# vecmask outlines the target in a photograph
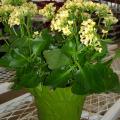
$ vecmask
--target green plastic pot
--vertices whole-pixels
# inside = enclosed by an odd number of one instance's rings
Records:
[[[38,114],[39,120],[80,120],[80,118],[84,102],[85,98],[84,96],[76,95],[72,93],[70,88],[58,88],[54,90],[53,90],[48,87],[43,86],[39,86],[31,90],[31,92],[35,99],[36,106],[38,110]]]

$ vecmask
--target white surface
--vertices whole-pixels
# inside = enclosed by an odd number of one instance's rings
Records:
[[[33,98],[32,98],[31,94],[27,93],[23,95],[14,99],[0,105],[0,118],[4,117],[5,116],[11,111],[16,109],[16,107],[19,107],[17,106],[23,107],[21,106],[22,104],[25,105],[23,103],[30,101],[32,101]]]
[[[0,83],[0,94],[6,93],[6,92],[10,91],[10,88],[12,84],[13,83],[7,82],[3,83]]]
[[[120,115],[120,100],[118,100],[108,111],[103,117],[101,120],[116,120]]]

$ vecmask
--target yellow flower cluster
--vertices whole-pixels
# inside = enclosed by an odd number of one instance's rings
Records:
[[[14,6],[10,5],[2,5],[1,3],[0,10],[0,22],[6,22],[8,18],[10,13],[14,10]]]
[[[38,10],[37,5],[32,2],[30,2],[22,4],[21,9],[23,12],[23,13],[25,16],[24,11],[25,11],[26,11],[26,15],[28,15],[32,16],[38,13]],[[22,9],[23,9],[23,10],[22,10]],[[24,10],[24,9],[25,9],[25,10]]]
[[[37,6],[31,2],[27,3],[24,3],[24,4],[20,6],[16,6],[13,11],[13,13],[12,11],[8,20],[8,23],[10,26],[11,27],[15,25],[20,25],[21,19],[25,17],[26,16],[32,16],[36,14],[37,14]]]
[[[60,11],[60,14],[58,10],[58,14],[56,14],[56,17],[52,20],[51,25],[51,29],[54,30],[58,30],[59,32],[63,32],[64,35],[69,36],[72,32],[72,26],[74,22],[72,21],[74,20],[70,20],[68,19],[69,15],[69,11],[67,10],[63,10],[65,11]]]
[[[82,1],[84,0],[74,0],[70,1],[72,0],[67,0],[65,4],[62,6],[67,9],[73,9],[71,8],[75,9],[73,8],[79,8],[83,6],[83,2]]]
[[[39,14],[45,17],[49,20],[53,18],[55,14],[56,7],[54,7],[54,3],[51,3],[47,4],[44,8],[39,10]]]
[[[100,45],[99,39],[96,33],[97,31],[95,27],[96,23],[91,19],[89,19],[87,20],[82,22],[82,24],[81,24],[79,33],[80,35],[80,39],[81,43],[85,45],[86,46],[91,46],[96,50],[100,52],[101,52],[102,48],[101,47],[101,43]]]
[[[113,14],[107,5],[103,4],[95,3],[91,1],[77,0],[67,0],[67,1],[58,11],[54,18],[52,19],[51,24],[51,30],[54,31],[62,32],[65,36],[70,36],[70,35],[74,36],[76,34],[80,34],[80,42],[86,46],[90,46],[94,48],[96,50],[100,52],[102,51],[102,46],[100,40],[103,36],[98,34],[97,31],[97,30],[102,28],[102,32],[103,34],[107,34],[109,29],[111,25],[116,23],[117,21],[117,20],[113,15]],[[95,14],[96,19],[101,20],[102,17],[102,23],[103,21],[104,25],[100,26],[102,24],[95,23],[94,20],[95,19],[93,15],[94,12]],[[81,26],[79,30],[78,26]]]
[[[8,23],[10,26],[11,27],[15,25],[19,25],[20,23],[20,17],[21,13],[20,12],[20,8],[18,7],[16,7],[10,15],[9,20],[8,18]]]
[[[108,16],[106,18],[105,16],[103,23],[106,25],[104,26],[109,26],[118,22],[118,19],[112,16]]]
[[[0,8],[0,16],[5,15],[5,14],[10,13],[14,10],[14,6],[10,5],[1,5]]]
[[[90,9],[91,12],[95,12],[99,17],[104,18],[103,22],[105,25],[106,26],[111,26],[113,24],[117,23],[118,21],[114,16],[111,10],[110,10],[108,5],[104,4],[95,3],[91,1],[88,1],[83,3],[84,9],[85,9],[89,11]]]
[[[15,0],[17,1],[11,0],[1,0],[2,4],[10,4],[17,3],[21,3],[21,4],[26,2],[28,0]]]
[[[32,36],[34,38],[38,37],[42,34],[38,31],[35,31]]]

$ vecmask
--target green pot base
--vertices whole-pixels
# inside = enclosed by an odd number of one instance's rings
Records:
[[[72,93],[70,88],[58,88],[55,90],[53,90],[47,87],[43,87],[39,86],[37,88],[33,89],[31,89],[31,92],[35,99],[36,106],[38,110],[38,114],[39,120],[80,120],[80,118],[84,102],[85,98],[84,96],[76,95]]]

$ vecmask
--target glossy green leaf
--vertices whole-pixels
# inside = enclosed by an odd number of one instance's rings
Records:
[[[108,92],[113,91],[113,89],[117,87],[120,83],[118,78],[117,76],[110,67],[106,65],[101,63],[96,63],[98,64],[86,64],[82,70],[82,72],[80,71],[77,72],[75,76],[75,79],[76,81],[72,88],[72,91],[77,94],[90,94],[95,93]]]
[[[5,44],[3,45],[1,45],[0,48],[0,52],[8,52],[9,51],[9,47]]]
[[[52,69],[57,69],[66,65],[70,63],[70,61],[68,57],[64,54],[62,52],[60,49],[54,49],[52,50],[47,50],[43,52],[45,53],[43,53],[49,68]]]
[[[24,67],[28,62],[28,58],[19,52],[19,49],[13,49],[15,50],[11,51],[9,56],[8,59],[10,63],[9,64],[10,67],[15,67],[13,68],[20,67]]]
[[[32,44],[32,49],[34,54],[40,54],[42,51],[43,50],[48,47],[48,46],[51,41],[51,35],[47,32],[49,31],[46,30],[42,31],[41,36],[40,36],[37,38],[33,39]]]
[[[65,54],[69,56],[73,56],[75,54],[76,50],[76,46],[75,41],[71,41],[69,40],[63,45],[62,50]]]
[[[23,68],[24,69],[20,69],[16,71],[17,78],[15,79],[17,80],[16,83],[17,84],[20,86],[22,86],[28,88],[32,88],[37,86],[40,82],[40,78],[37,73],[38,72],[32,69],[28,68],[27,69]]]
[[[5,58],[0,58],[0,66],[5,67],[9,67],[9,61]]]
[[[46,85],[50,86],[54,88],[59,87],[65,87],[68,83],[68,82],[70,79],[70,70],[66,71],[68,70],[63,70],[57,69],[59,70],[55,70],[51,72],[51,73],[47,78],[45,82],[45,86]]]

